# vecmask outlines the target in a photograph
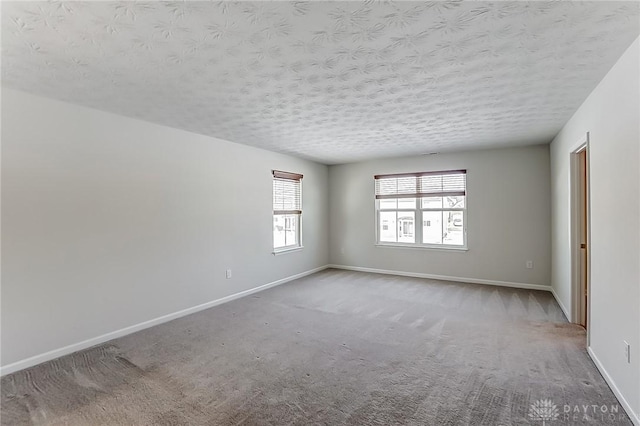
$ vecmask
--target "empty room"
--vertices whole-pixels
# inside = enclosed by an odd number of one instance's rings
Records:
[[[640,1],[427,1],[203,1],[2,1],[1,6],[1,164],[0,425],[640,425]]]

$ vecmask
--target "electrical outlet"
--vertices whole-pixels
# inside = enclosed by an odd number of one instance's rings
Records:
[[[533,269],[533,261],[529,260],[530,261],[526,261],[526,268],[529,269]]]
[[[230,269],[226,269],[226,278],[229,279],[232,277],[232,270]]]
[[[624,352],[627,363],[631,363],[631,359],[630,346],[628,342],[624,341],[623,340],[624,346]]]

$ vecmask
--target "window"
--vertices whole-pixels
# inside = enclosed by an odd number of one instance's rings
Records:
[[[292,173],[273,170],[273,246],[275,252],[287,250],[301,247],[301,216],[302,212],[301,191],[301,182],[303,175]]]
[[[439,247],[466,248],[466,170],[452,170],[448,171],[379,175],[375,176],[375,188],[377,243],[384,245],[405,245],[423,247]]]

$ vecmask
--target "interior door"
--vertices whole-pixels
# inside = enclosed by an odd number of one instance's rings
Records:
[[[582,290],[580,323],[583,327],[587,328],[588,287],[588,232],[588,185],[587,152],[586,148],[579,153],[579,192],[580,226],[580,285]]]

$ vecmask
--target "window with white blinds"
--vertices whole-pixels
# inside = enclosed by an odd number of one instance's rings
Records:
[[[394,245],[408,245],[462,248],[466,248],[466,170],[449,170],[447,171],[410,173],[374,176],[375,184],[376,218],[377,222],[376,239],[379,244]]]
[[[294,173],[273,170],[273,246],[275,251],[281,251],[301,247],[301,238],[300,238],[302,207],[302,181],[303,175]]]

